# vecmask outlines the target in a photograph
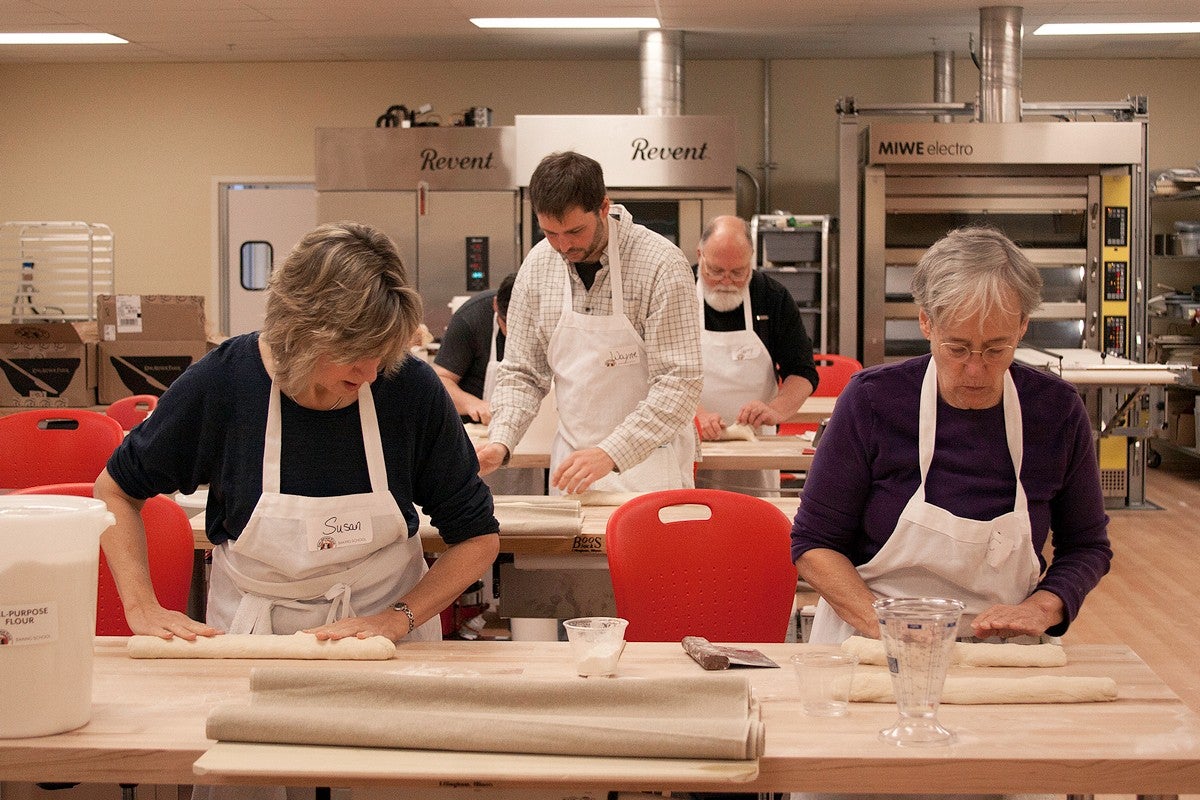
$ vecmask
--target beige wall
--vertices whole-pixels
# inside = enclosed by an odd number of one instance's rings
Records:
[[[213,177],[311,175],[314,127],[370,125],[389,105],[430,103],[446,118],[475,104],[493,107],[495,125],[511,124],[517,113],[635,113],[638,102],[638,64],[630,62],[498,62],[286,64],[0,65],[0,220],[78,220],[110,224],[116,235],[118,292],[211,294]],[[800,213],[837,213],[835,99],[849,95],[864,103],[921,102],[932,98],[932,58],[850,61],[780,60],[771,63],[772,206]],[[1023,96],[1026,101],[1117,100],[1134,93],[1150,96],[1150,168],[1194,165],[1199,157],[1200,106],[1193,97],[1200,80],[1200,60],[1045,62],[1026,59]],[[764,64],[755,61],[686,63],[686,112],[732,114],[739,118],[739,163],[761,177]],[[978,73],[965,57],[956,64],[957,100],[973,99]],[[749,182],[740,186],[749,202]]]

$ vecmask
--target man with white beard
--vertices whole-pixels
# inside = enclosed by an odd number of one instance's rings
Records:
[[[748,224],[737,216],[718,216],[704,230],[697,252],[697,298],[704,320],[701,338],[704,372],[704,384],[696,419],[702,440],[722,439],[726,428],[737,422],[760,431],[777,425],[794,414],[819,383],[810,339],[804,328],[794,299],[782,284],[752,267],[754,248]],[[696,485],[740,491],[765,497],[778,493],[779,471],[721,471],[700,471]]]

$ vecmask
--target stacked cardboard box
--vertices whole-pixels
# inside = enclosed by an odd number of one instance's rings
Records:
[[[172,382],[208,350],[203,297],[171,295],[100,295],[97,299],[97,321],[99,336],[97,348],[97,385],[98,403],[107,405],[123,397],[135,394],[161,395]]]
[[[94,362],[95,341],[94,326],[59,321],[0,325],[0,407],[37,408],[87,407],[94,404],[96,380]]]

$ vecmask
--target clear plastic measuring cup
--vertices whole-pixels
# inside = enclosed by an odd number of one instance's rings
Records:
[[[876,601],[873,605],[878,617],[899,714],[898,722],[878,734],[882,740],[902,746],[923,746],[947,744],[954,740],[954,734],[939,724],[936,716],[964,605],[959,600],[943,598],[887,598]]]

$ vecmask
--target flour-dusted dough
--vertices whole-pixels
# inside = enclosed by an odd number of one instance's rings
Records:
[[[1010,643],[956,642],[956,663],[966,666],[1031,667],[1051,667],[1064,666],[1068,663],[1065,650],[1059,645],[1051,644],[1034,644],[1026,645]]]
[[[1011,704],[1104,702],[1117,700],[1117,686],[1112,678],[1048,675],[1026,677],[977,677],[947,676],[941,698],[942,704]],[[885,672],[855,673],[853,680],[850,699],[854,702],[894,702],[891,675]]]
[[[743,423],[734,423],[723,428],[718,440],[722,441],[737,440],[741,440],[753,442],[757,440],[757,436],[753,427]]]
[[[1066,652],[1061,646],[1050,644],[1027,645],[1007,643],[956,642],[951,663],[966,666],[995,667],[1054,667],[1067,665]],[[881,640],[852,636],[840,645],[844,651],[858,655],[860,664],[873,665],[886,665],[885,645]]]
[[[395,656],[395,644],[384,636],[376,636],[363,639],[352,638],[318,641],[314,634],[298,633],[292,635],[269,635],[227,634],[211,637],[198,637],[193,642],[176,637],[169,640],[154,636],[135,635],[130,638],[127,649],[130,658],[200,658],[223,659],[294,659],[317,660],[386,660]]]

